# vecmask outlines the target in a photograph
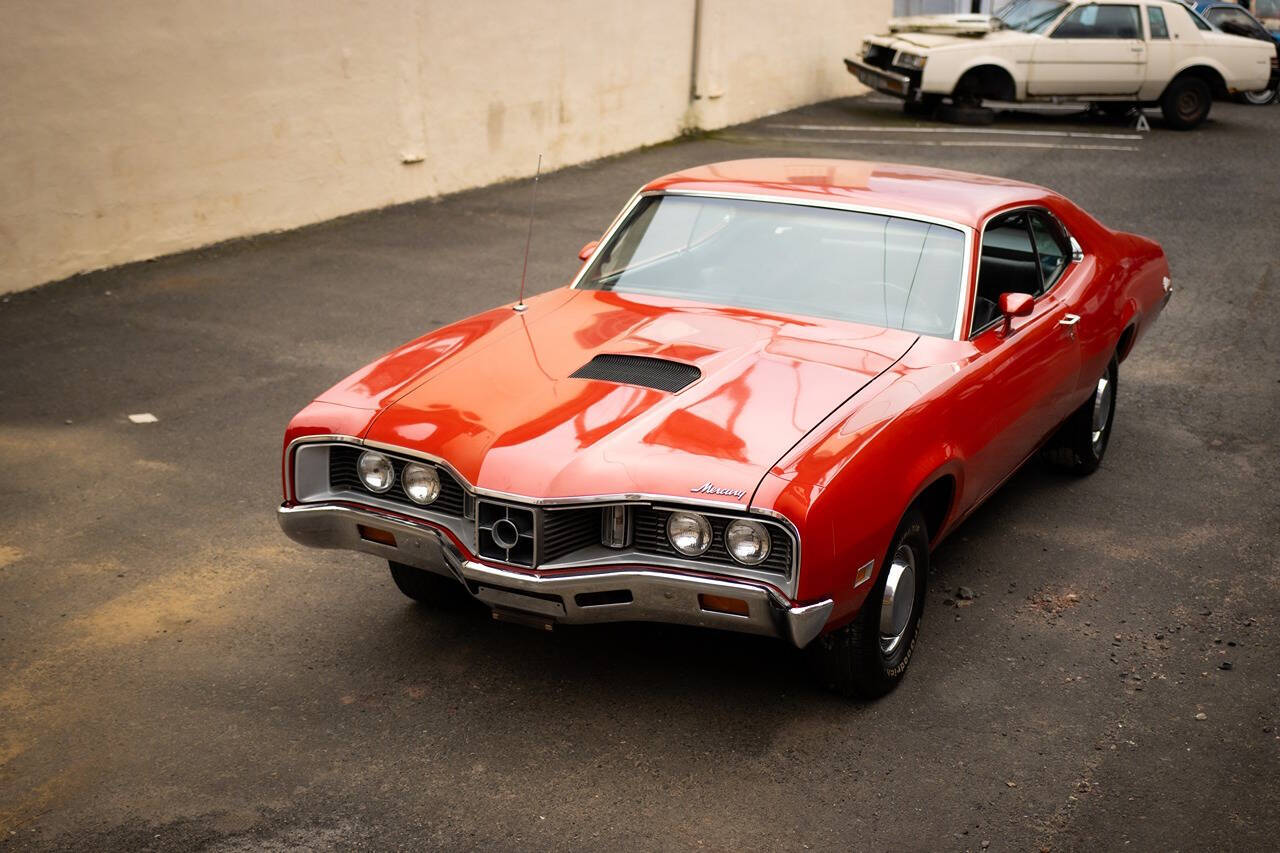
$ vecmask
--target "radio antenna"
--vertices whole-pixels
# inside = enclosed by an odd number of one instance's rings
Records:
[[[542,158],[543,154],[539,153],[532,191],[526,245],[522,270],[519,299],[513,310],[519,313],[524,312],[527,308],[523,300],[527,272],[527,268],[533,227],[537,185],[539,181]]]

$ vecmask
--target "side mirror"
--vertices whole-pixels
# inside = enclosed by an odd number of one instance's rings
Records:
[[[584,245],[578,253],[578,258],[584,262],[590,259],[599,245],[600,240],[592,240]]]
[[[1001,294],[999,299],[1000,309],[1004,317],[1004,323],[1001,334],[1006,336],[1012,333],[1012,320],[1017,317],[1025,317],[1031,315],[1034,307],[1034,299],[1031,295],[1024,293],[1009,292]]]

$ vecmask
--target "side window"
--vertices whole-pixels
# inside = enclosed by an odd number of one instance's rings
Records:
[[[1069,14],[1052,34],[1051,38],[1102,39],[1141,39],[1138,6],[1105,4],[1107,5],[1088,4],[1078,7]]]
[[[1203,31],[1207,31],[1212,30],[1212,27],[1207,23],[1195,12],[1190,8],[1186,6],[1182,6],[1182,8],[1191,19],[1196,28]]]
[[[1032,241],[1026,212],[1018,211],[993,219],[984,230],[980,257],[977,289],[970,333],[975,332],[1000,317],[999,298],[1001,294],[1011,292],[1026,293],[1035,296],[1042,292],[1040,271],[1037,267],[1036,252]]]
[[[1165,17],[1162,9],[1154,6],[1147,6],[1148,21],[1151,39],[1169,39],[1169,34]]]
[[[1068,265],[1071,255],[1070,242],[1056,221],[1041,213],[1032,213],[1030,219],[1043,282],[1041,292],[1049,290],[1057,281]]]

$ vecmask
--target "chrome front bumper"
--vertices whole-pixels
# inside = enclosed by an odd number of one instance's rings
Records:
[[[860,59],[846,58],[844,62],[849,73],[854,76],[863,84],[876,91],[897,97],[906,99],[911,97],[911,79],[907,76],[869,65]]]
[[[627,621],[650,621],[700,626],[784,638],[800,648],[812,641],[824,627],[834,606],[830,599],[804,606],[793,606],[777,592],[759,583],[691,576],[654,567],[571,570],[546,576],[507,570],[466,559],[443,533],[427,524],[335,504],[280,506],[277,517],[284,532],[297,543],[314,547],[355,550],[455,578],[474,597],[496,609],[526,613],[569,624]],[[703,595],[730,597],[747,603],[748,614],[740,615],[703,608]],[[360,534],[359,524],[394,535],[395,545],[374,541]]]

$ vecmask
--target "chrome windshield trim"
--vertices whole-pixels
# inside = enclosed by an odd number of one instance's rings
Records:
[[[843,202],[825,199],[813,199],[764,194],[679,189],[637,192],[615,219],[601,239],[596,251],[608,245],[637,204],[645,198],[665,195],[675,196],[730,199],[831,209],[911,220],[951,228],[962,233],[965,241],[961,274],[958,291],[956,316],[951,336],[951,340],[962,340],[963,322],[967,295],[970,291],[971,271],[975,265],[975,229],[957,221],[904,210]],[[578,289],[591,263],[589,258],[581,267],[569,285],[570,289]],[[830,322],[854,322],[830,318],[815,318]],[[901,329],[907,333],[922,334],[908,329]],[[676,298],[683,298],[676,294],[668,294]],[[811,316],[797,312],[801,316]]]

